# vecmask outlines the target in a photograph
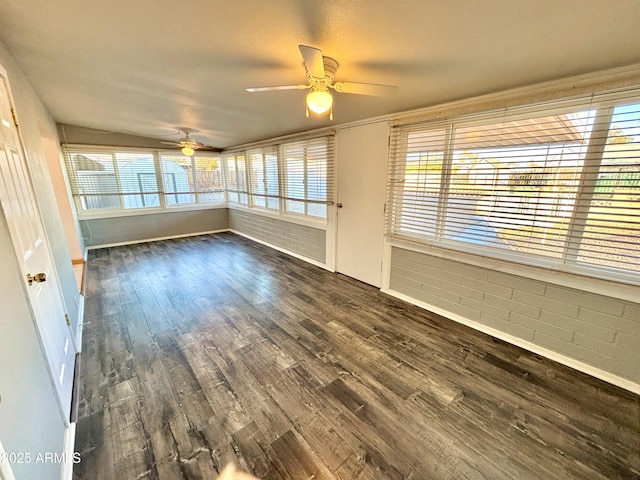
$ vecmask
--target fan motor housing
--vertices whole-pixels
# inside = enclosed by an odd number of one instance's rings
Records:
[[[323,61],[325,74],[325,78],[329,84],[333,83],[335,79],[335,74],[339,65],[337,61],[331,57],[323,56]]]

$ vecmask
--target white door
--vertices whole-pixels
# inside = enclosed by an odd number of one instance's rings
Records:
[[[337,203],[342,207],[337,209],[336,271],[377,287],[381,285],[384,226],[384,209],[386,190],[386,178],[388,158],[388,142],[389,128],[387,122],[382,122],[339,130],[336,137],[337,149]]]
[[[28,168],[26,164],[13,114],[10,92],[6,77],[0,71],[0,202],[10,230],[12,241],[22,268],[26,288],[50,372],[65,420],[69,420],[75,358],[75,348],[67,324],[61,292],[40,215],[40,211],[35,197]],[[33,277],[30,282],[28,276]]]

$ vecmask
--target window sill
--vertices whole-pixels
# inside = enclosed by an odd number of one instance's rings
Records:
[[[385,238],[387,246],[395,247],[445,259],[518,276],[591,293],[607,296],[626,301],[637,303],[640,296],[640,286],[613,280],[608,280],[537,266],[512,262],[507,260],[453,250],[434,245],[424,245],[402,240]]]
[[[215,204],[202,204],[179,206],[166,207],[142,208],[122,210],[115,210],[95,212],[84,212],[78,213],[78,221],[108,218],[136,216],[182,212],[217,209],[227,208],[227,204],[223,203],[217,203]]]

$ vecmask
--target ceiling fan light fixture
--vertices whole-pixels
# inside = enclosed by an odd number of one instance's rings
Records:
[[[183,155],[191,157],[194,153],[194,149],[187,145],[188,146],[184,146],[181,151]]]
[[[306,102],[308,109],[315,113],[320,115],[325,113],[331,110],[333,102],[333,96],[325,89],[314,89],[308,94],[306,98]]]

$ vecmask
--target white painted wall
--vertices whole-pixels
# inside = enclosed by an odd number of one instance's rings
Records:
[[[23,280],[4,215],[0,211],[0,304],[2,308],[0,315],[0,436],[6,452],[29,452],[33,456],[41,452],[62,453],[64,438],[64,423],[56,402],[55,392],[47,370],[47,366],[32,318]],[[72,320],[77,323],[77,306],[79,298],[68,251],[44,155],[39,125],[55,132],[55,126],[38,97],[4,45],[0,41],[0,64],[7,72],[19,118],[29,164],[56,266],[58,270],[64,295],[65,304]],[[48,480],[59,478],[61,465],[32,462],[12,465],[16,479]]]

